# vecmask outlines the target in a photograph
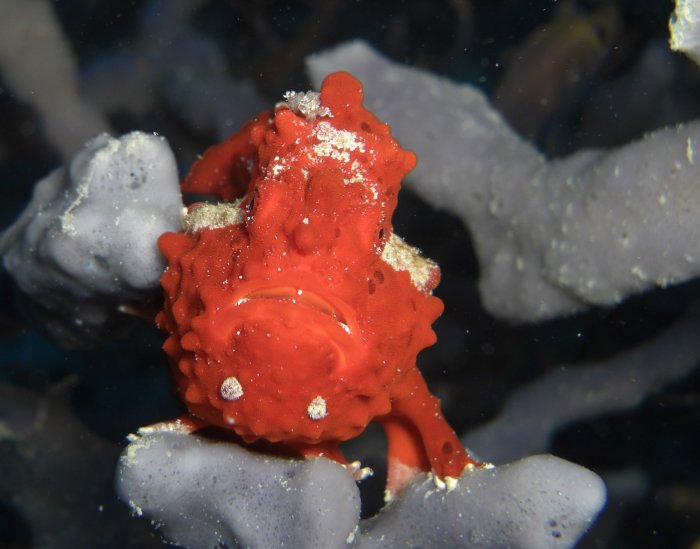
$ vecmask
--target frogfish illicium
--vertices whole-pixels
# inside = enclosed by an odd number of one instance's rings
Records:
[[[437,340],[431,326],[444,309],[441,300],[430,294],[440,279],[439,267],[393,233],[391,221],[402,179],[416,164],[415,154],[402,149],[386,125],[363,107],[362,84],[349,74],[340,71],[327,77],[319,93],[288,93],[272,112],[263,112],[226,141],[207,150],[182,183],[185,192],[213,195],[219,203],[197,203],[188,208],[183,232],[163,234],[158,243],[169,264],[161,280],[166,298],[156,322],[168,335],[164,348],[170,359],[177,389],[191,414],[182,423],[193,429],[211,425],[233,430],[244,444],[262,440],[302,456],[325,456],[347,464],[337,445],[362,433],[372,420],[381,424],[388,438],[388,498],[420,471],[432,471],[439,483],[452,481],[475,464],[442,415],[438,400],[430,393],[416,363],[417,353]]]

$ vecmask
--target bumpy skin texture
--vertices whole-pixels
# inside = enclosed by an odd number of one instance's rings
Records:
[[[441,300],[429,294],[439,279],[439,269],[392,235],[391,219],[402,177],[415,166],[415,157],[392,138],[389,127],[363,108],[361,83],[347,73],[335,73],[324,80],[319,101],[310,109],[291,100],[253,119],[227,141],[208,149],[183,182],[183,191],[215,195],[229,206],[192,206],[188,231],[163,235],[158,243],[169,264],[162,281],[167,301],[156,322],[169,336],[163,347],[171,360],[179,393],[199,425],[211,424],[231,429],[247,443],[263,439],[305,455],[323,455],[345,462],[337,444],[360,434],[372,420],[382,423],[389,440],[389,495],[397,490],[418,471],[433,470],[438,477],[457,477],[472,461],[441,414],[438,400],[430,394],[415,363],[417,353],[437,339],[430,326],[444,309]]]

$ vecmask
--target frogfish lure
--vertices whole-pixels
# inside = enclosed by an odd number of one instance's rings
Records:
[[[387,497],[391,497],[420,471],[432,471],[438,483],[448,483],[477,463],[468,454],[441,413],[439,402],[429,391],[416,363],[417,353],[437,340],[431,325],[443,311],[443,303],[431,293],[440,277],[439,267],[393,233],[391,219],[402,178],[417,164],[414,154],[401,148],[388,127],[362,106],[362,84],[348,73],[338,72],[326,77],[319,93],[288,93],[272,112],[264,112],[224,142],[208,149],[183,181],[183,191],[216,196],[218,203],[200,203],[189,206],[183,232],[163,234],[158,243],[169,264],[161,280],[165,293],[165,305],[156,322],[168,335],[163,347],[170,360],[178,392],[190,413],[178,422],[191,430],[214,425],[234,431],[245,444],[263,440],[304,457],[324,455],[360,472],[358,465],[346,463],[338,444],[361,434],[371,420],[382,425],[388,440]]]

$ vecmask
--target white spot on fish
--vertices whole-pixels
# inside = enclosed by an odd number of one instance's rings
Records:
[[[222,383],[220,389],[220,393],[222,397],[226,400],[236,400],[242,397],[244,393],[241,385],[237,378],[232,376],[225,379]]]
[[[319,420],[327,416],[327,412],[326,401],[320,396],[316,396],[307,407],[307,413],[310,419],[315,420]]]

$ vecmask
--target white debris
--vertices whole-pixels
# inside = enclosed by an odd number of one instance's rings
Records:
[[[320,396],[316,396],[307,407],[307,413],[310,419],[315,420],[319,420],[327,416],[327,411],[326,402],[324,398]]]
[[[329,157],[346,163],[350,163],[350,152],[358,151],[365,152],[365,145],[364,141],[358,138],[358,134],[352,131],[336,129],[333,125],[328,122],[320,122],[315,129],[315,135],[319,142],[313,149],[315,154],[320,157]]]
[[[195,232],[207,228],[220,228],[235,224],[239,224],[244,222],[244,216],[243,212],[239,206],[240,200],[231,203],[205,204],[199,205],[187,214],[184,221],[186,229],[191,232]]]
[[[317,117],[333,117],[329,108],[322,105],[320,98],[320,93],[312,91],[304,92],[299,92],[289,91],[284,94],[284,99],[290,110],[296,113],[304,116],[307,120],[312,121]]]
[[[431,278],[438,267],[433,261],[427,258],[423,257],[418,249],[407,244],[397,235],[392,234],[384,248],[380,257],[395,270],[400,271],[408,271],[412,282],[420,291],[427,291]]]
[[[242,397],[244,393],[242,386],[238,379],[234,376],[230,376],[225,379],[222,383],[220,389],[220,393],[222,397],[226,400],[236,400]]]

